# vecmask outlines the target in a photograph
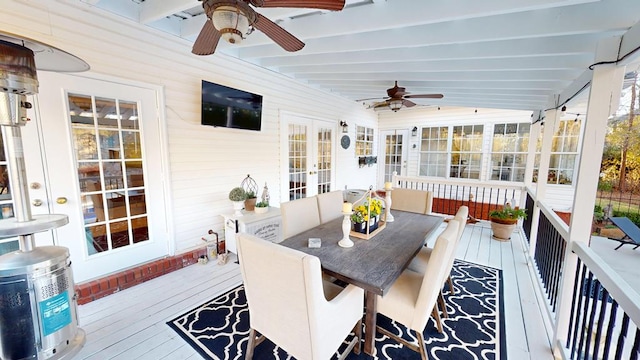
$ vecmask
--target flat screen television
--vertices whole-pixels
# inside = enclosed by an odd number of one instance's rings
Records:
[[[209,82],[202,80],[201,121],[202,125],[207,125],[217,127],[223,127],[261,131],[261,126],[262,98],[263,96]]]

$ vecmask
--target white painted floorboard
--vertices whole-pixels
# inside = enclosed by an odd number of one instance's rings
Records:
[[[85,305],[79,306],[79,317],[80,327],[87,332],[87,342],[76,358],[81,359],[117,359],[121,360],[140,359],[158,360],[201,359],[200,355],[182,340],[179,335],[167,326],[166,322],[241,283],[240,270],[232,258],[224,267],[211,262],[205,265],[193,265]],[[490,224],[483,222],[467,226],[457,251],[456,258],[502,269],[505,300],[504,314],[506,326],[508,360],[540,360],[552,359],[549,336],[541,314],[542,305],[538,303],[533,282],[529,274],[530,270],[519,234],[515,234],[511,242],[501,242],[491,239]],[[435,235],[429,241],[431,246],[435,239]]]

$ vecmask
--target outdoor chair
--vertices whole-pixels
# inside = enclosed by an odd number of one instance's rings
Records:
[[[285,239],[298,234],[321,224],[317,201],[316,197],[307,197],[283,203],[280,206],[283,228],[283,238]]]
[[[455,258],[455,251],[457,248],[465,228],[469,212],[468,206],[461,206],[453,219],[459,223],[454,245],[454,250],[451,256],[447,261],[446,268],[446,279],[442,282],[444,287],[444,282],[448,283],[451,294],[455,294],[455,290],[453,284],[450,274],[452,269]],[[423,247],[414,258],[407,268],[417,272],[422,273],[426,271],[432,252],[431,248]],[[440,309],[443,313],[443,317],[447,318],[448,314],[446,306],[444,302],[444,298],[441,293],[438,300]]]
[[[344,202],[343,192],[341,190],[337,190],[331,192],[320,194],[316,196],[318,209],[319,210],[320,222],[323,224],[330,221],[344,216],[342,212],[342,206]]]
[[[391,191],[391,210],[397,210],[425,214],[430,214],[432,211],[433,194],[431,191],[427,191],[412,189],[396,188]]]
[[[630,245],[634,246],[634,250],[640,247],[640,228],[632,222],[629,218],[625,217],[612,217],[608,219],[626,235],[622,239],[608,238],[619,242],[621,243],[614,249],[617,250],[624,245]]]
[[[297,359],[330,359],[353,330],[355,335],[342,355],[341,359],[347,356],[355,346],[355,353],[359,355],[364,301],[364,290],[353,285],[349,285],[345,288],[323,281],[320,261],[317,257],[273,243],[245,233],[237,233],[238,253],[249,312],[250,330],[246,359],[251,359],[255,347],[266,337]],[[262,335],[256,338],[256,332]]]
[[[407,347],[420,353],[422,360],[428,359],[423,333],[431,314],[438,321],[439,315],[436,309],[436,302],[446,275],[446,265],[453,252],[458,230],[458,221],[452,219],[447,227],[437,239],[432,251],[433,255],[424,273],[420,273],[407,269],[403,272],[384,296],[377,296],[377,308],[378,312],[403,325],[409,330],[414,332],[419,343],[417,347],[387,330],[379,326],[377,328],[379,332],[392,338]]]

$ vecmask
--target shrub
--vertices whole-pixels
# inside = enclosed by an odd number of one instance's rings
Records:
[[[246,198],[246,193],[244,189],[240,187],[235,187],[230,191],[229,196],[229,200],[234,201],[244,201]]]

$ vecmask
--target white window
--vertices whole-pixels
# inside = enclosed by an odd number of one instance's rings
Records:
[[[420,160],[420,165],[419,176],[430,176],[445,177],[447,168],[448,144],[449,127],[424,127],[421,131]]]
[[[463,178],[479,179],[482,159],[482,153],[483,125],[467,125],[463,126],[453,126],[453,136],[451,150],[451,158],[450,177]]]
[[[515,181],[523,182],[526,163],[529,139],[530,127],[530,123],[508,123],[494,125],[491,159],[491,172],[489,176],[490,180]]]
[[[356,126],[356,133],[355,152],[356,156],[369,156],[373,155],[373,145],[374,133],[373,128],[370,128],[362,126]]]
[[[547,180],[548,184],[554,184],[571,185],[574,179],[576,162],[579,152],[578,146],[580,141],[581,120],[561,120],[558,128],[553,137]],[[543,133],[541,132],[537,147],[537,151],[534,166],[533,181],[537,181],[540,157],[541,141]]]

